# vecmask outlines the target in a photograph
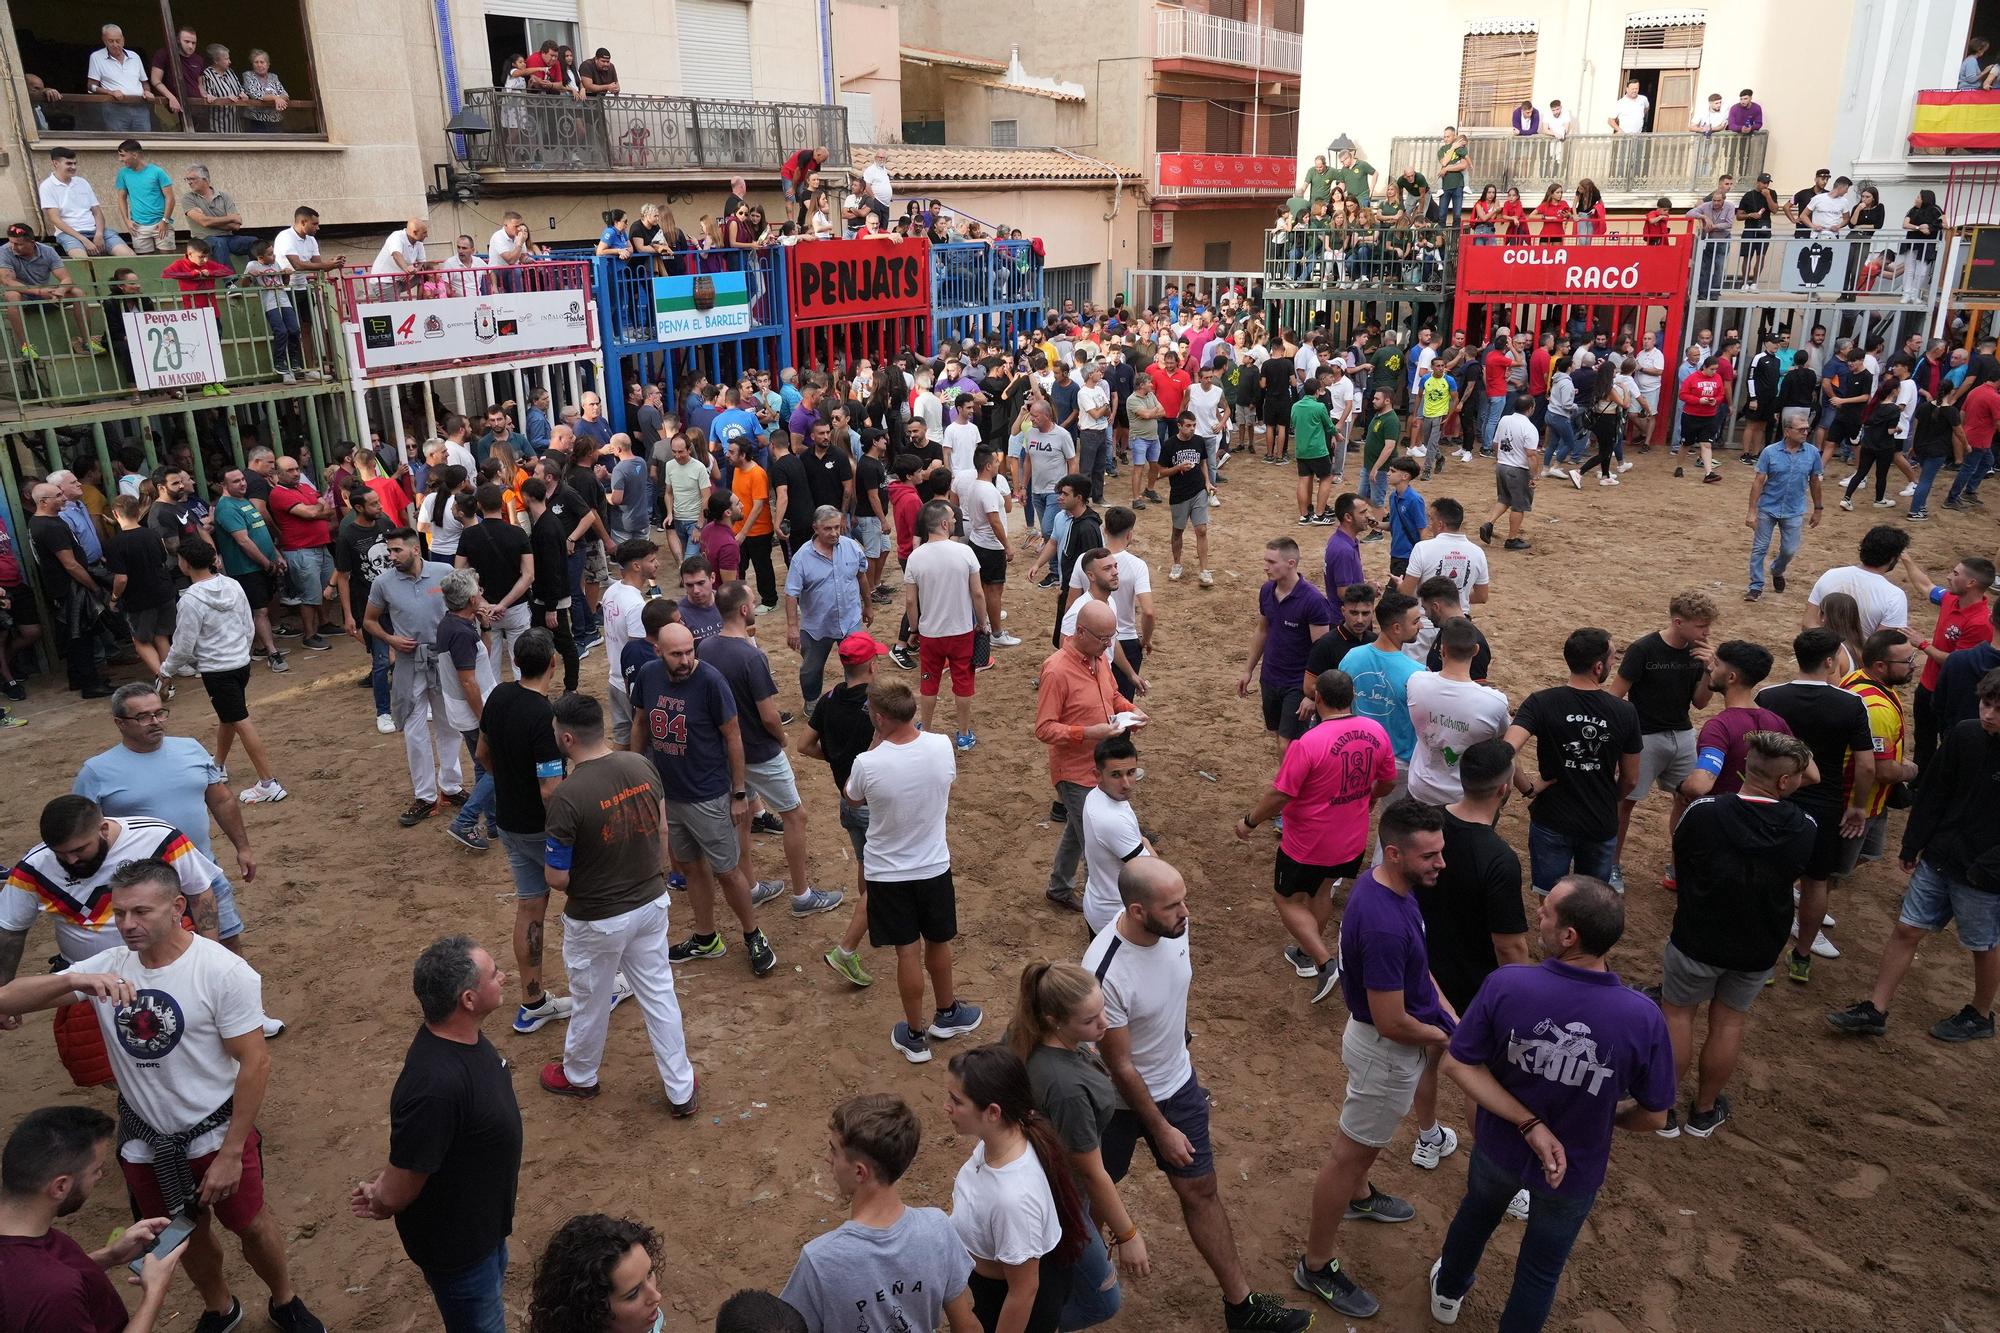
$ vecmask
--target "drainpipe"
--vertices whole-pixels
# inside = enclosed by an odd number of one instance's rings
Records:
[[[1102,215],[1106,228],[1107,299],[1115,289],[1114,223],[1121,209],[1123,177],[1118,169],[1105,161],[1058,146],[1054,150],[1072,159],[1101,168],[1109,173],[1114,181],[1114,199],[1110,210]]]
[[[829,106],[835,103],[835,91],[831,23],[831,0],[817,0],[817,20],[821,62],[822,102]]]

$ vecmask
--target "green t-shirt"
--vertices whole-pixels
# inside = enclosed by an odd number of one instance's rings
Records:
[[[1370,178],[1378,172],[1371,164],[1358,161],[1353,167],[1337,167],[1330,170],[1331,179],[1342,183],[1349,196],[1366,202],[1371,196]]]
[[[1422,382],[1421,389],[1422,415],[1427,419],[1441,419],[1449,415],[1454,394],[1454,383],[1448,375],[1428,375]]]
[[[1293,405],[1290,417],[1295,456],[1300,460],[1308,460],[1327,457],[1329,453],[1328,441],[1333,425],[1330,410],[1318,397],[1304,397]]]
[[[1429,192],[1430,186],[1426,177],[1421,172],[1412,172],[1409,178],[1399,176],[1395,183],[1399,199],[1413,201]]]
[[[251,501],[226,496],[218,500],[215,510],[215,524],[223,536],[217,543],[225,573],[236,577],[260,570],[261,566],[246,553],[233,534],[248,531],[253,542],[269,561],[275,562],[279,556],[265,522]]]
[[[1309,202],[1313,202],[1328,199],[1334,176],[1332,169],[1310,168],[1305,177],[1306,191]]]
[[[1385,411],[1378,414],[1369,421],[1366,431],[1363,449],[1363,461],[1366,469],[1373,471],[1386,450],[1392,449],[1395,443],[1401,437],[1401,420],[1394,411]]]
[[[1372,370],[1369,382],[1371,390],[1380,389],[1388,392],[1392,406],[1399,408],[1404,404],[1406,392],[1404,349],[1391,343],[1380,348],[1369,357]]]
[[[1461,189],[1465,186],[1465,173],[1462,166],[1458,169],[1442,171],[1440,188],[1444,190]],[[1452,145],[1448,144],[1440,147],[1436,154],[1441,167],[1456,151]],[[1464,159],[1460,153],[1461,164]]]

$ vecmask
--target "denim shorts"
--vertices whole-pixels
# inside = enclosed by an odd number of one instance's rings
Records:
[[[1157,463],[1161,455],[1160,441],[1157,436],[1141,437],[1135,434],[1129,440],[1128,444],[1130,460],[1134,465],[1148,463]]]
[[[873,517],[860,517],[855,520],[852,537],[862,547],[864,555],[871,559],[886,555],[889,548],[889,542],[883,531],[881,519]]]
[[[284,551],[287,569],[286,574],[291,598],[301,605],[318,606],[322,603],[322,595],[333,574],[333,567],[329,547],[312,547]]]
[[[773,813],[782,814],[798,808],[800,801],[792,768],[786,755],[781,752],[770,759],[745,765],[745,786]]]
[[[1900,923],[1931,932],[1940,932],[1956,920],[1961,945],[1971,952],[1986,952],[2000,945],[2000,894],[1979,890],[1945,875],[1927,860],[1920,861],[1909,882],[1899,912]]]
[[[549,891],[545,876],[545,835],[541,833],[523,834],[503,829],[499,830],[501,841],[515,886],[517,901],[532,901],[547,898]]]
[[[857,861],[861,862],[865,849],[870,821],[870,807],[851,803],[842,798],[839,803],[839,824],[846,832]]]

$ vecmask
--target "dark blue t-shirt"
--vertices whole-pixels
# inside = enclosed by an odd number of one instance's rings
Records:
[[[628,700],[635,695],[637,676],[641,668],[648,663],[660,660],[657,652],[651,642],[642,637],[629,640],[622,647],[619,668],[620,675]]]
[[[720,672],[698,661],[693,675],[677,683],[668,677],[665,661],[655,661],[640,668],[632,695],[635,724],[646,727],[646,751],[658,770],[670,802],[693,803],[725,797],[731,792],[727,751],[719,727],[738,716],[734,699]]]
[[[757,707],[762,700],[774,697],[778,691],[767,657],[751,639],[717,634],[700,642],[697,647],[698,660],[721,673],[730,690],[738,713],[745,761],[750,764],[764,763],[783,752],[783,741],[767,730]]]

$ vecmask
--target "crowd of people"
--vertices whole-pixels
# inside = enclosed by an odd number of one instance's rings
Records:
[[[1168,509],[1171,596],[1220,599],[1207,533],[1238,454],[1297,468],[1296,523],[1333,529],[1317,561],[1284,531],[1270,538],[1236,692],[1257,698],[1275,773],[1244,800],[1238,839],[1272,825],[1273,945],[1314,1002],[1345,1006],[1338,1133],[1309,1193],[1293,1285],[1349,1319],[1381,1308],[1342,1254],[1342,1226],[1408,1222],[1418,1208],[1370,1179],[1407,1119],[1415,1166],[1435,1172],[1462,1147],[1439,1102],[1440,1074],[1472,1104],[1465,1186],[1427,1284],[1435,1321],[1459,1320],[1494,1231],[1526,1219],[1501,1326],[1539,1329],[1609,1167],[1615,1130],[1707,1139],[1732,1119],[1728,1089],[1753,1003],[1780,974],[1798,988],[1840,952],[1830,911],[1842,881],[1889,853],[1889,810],[1910,807],[1896,858],[1911,878],[1870,996],[1828,1014],[1837,1032],[1879,1038],[1919,942],[1953,925],[1973,959],[1969,1002],[1928,1029],[1943,1043],[1992,1037],[2000,924],[1983,800],[2000,765],[1993,562],[1968,553],[1936,584],[1887,525],[1814,583],[1788,644],[1723,637],[1716,598],[1696,586],[1666,596],[1655,629],[1618,648],[1606,627],[1578,626],[1519,698],[1491,684],[1498,651],[1472,616],[1513,582],[1488,550],[1519,550],[1539,479],[1583,485],[1557,412],[1582,404],[1604,485],[1674,405],[1625,330],[1467,342],[1363,327],[1348,346],[1265,327],[1252,303],[1176,291],[1154,308],[1062,309],[1013,347],[972,341],[849,367],[626,387],[634,431],[612,432],[595,392],[557,413],[545,391],[442,422],[421,447],[342,446],[327,476],[259,445],[204,498],[178,463],[119,480],[108,532],[72,473],[36,484],[31,530],[78,692],[108,701],[117,742],[85,763],[0,891],[0,1028],[51,1007],[62,1066],[83,1089],[117,1085],[14,1125],[0,1182],[0,1280],[25,1329],[151,1329],[178,1266],[195,1282],[199,1333],[238,1326],[214,1222],[236,1235],[280,1329],[322,1329],[291,1280],[255,1128],[285,1024],[268,1013],[238,900],[301,751],[250,721],[251,663],[357,641],[377,730],[402,736],[412,801],[395,819],[506,865],[516,906],[507,950],[448,934],[412,964],[419,1026],[391,1091],[387,1159],[352,1191],[357,1218],[393,1221],[449,1332],[500,1333],[524,1130],[511,1076],[484,1025],[513,998],[515,1034],[564,1025],[534,1083],[549,1097],[599,1097],[615,1008],[636,1000],[670,1120],[698,1113],[706,1054],[686,1031],[675,971],[742,953],[754,985],[780,963],[761,921],[847,911],[823,960],[849,988],[872,986],[868,948],[893,965],[899,1012],[884,1045],[915,1067],[946,1051],[943,1112],[967,1153],[944,1212],[898,1194],[925,1129],[905,1098],[864,1092],[830,1108],[823,1162],[848,1220],[803,1246],[780,1290],[731,1296],[718,1329],[1076,1330],[1109,1321],[1156,1260],[1123,1195],[1142,1139],[1214,1284],[1227,1330],[1304,1330],[1314,1316],[1256,1288],[1219,1183],[1217,1129],[1189,1046],[1191,894],[1136,797],[1149,728],[1154,570],[1130,545],[1147,508]],[[959,989],[952,807],[970,797],[979,676],[1037,635],[1033,739],[1045,748],[1056,838],[1044,895],[1091,937],[1028,963],[1004,998]],[[539,1333],[659,1328],[662,1236],[640,1222],[586,1211],[558,1226],[534,1264],[526,1326]],[[1970,358],[1958,385],[1921,344],[1865,386],[1860,461],[1880,470],[1960,409],[1966,446],[1998,421],[2000,362]],[[1746,435],[1755,601],[1775,534],[1774,590],[1821,506],[1813,401],[1781,409],[1759,390],[1782,436]],[[1719,377],[1697,339],[1667,438],[1717,476]],[[115,1152],[139,1220],[92,1252],[54,1223],[83,1204]],[[1492,452],[1497,504],[1484,518],[1415,484]],[[1665,939],[1627,940],[1624,893],[1658,871],[1676,906]],[[813,821],[838,822],[856,863],[852,887],[813,882]],[[1667,807],[1671,861],[1641,868],[1625,847],[1636,806]],[[166,730],[197,678],[217,719],[215,748]],[[54,922],[61,969],[20,974],[37,917]],[[779,683],[757,622],[782,616],[798,679]],[[1656,991],[1623,986],[1606,957],[1657,955]],[[808,811],[797,763],[826,763],[838,800]],[[1527,801],[1526,865],[1496,823],[1514,796]],[[127,642],[143,674],[112,689],[103,655]],[[143,1294],[130,1315],[103,1271],[130,1262]],[[1040,617],[1004,589],[1024,576],[1051,593]],[[554,899],[567,995],[544,968]],[[232,792],[227,765],[237,740],[258,780]],[[210,819],[233,844],[236,882],[214,861]],[[1858,390],[1832,373],[1834,421]],[[947,677],[954,722],[935,725]]]

